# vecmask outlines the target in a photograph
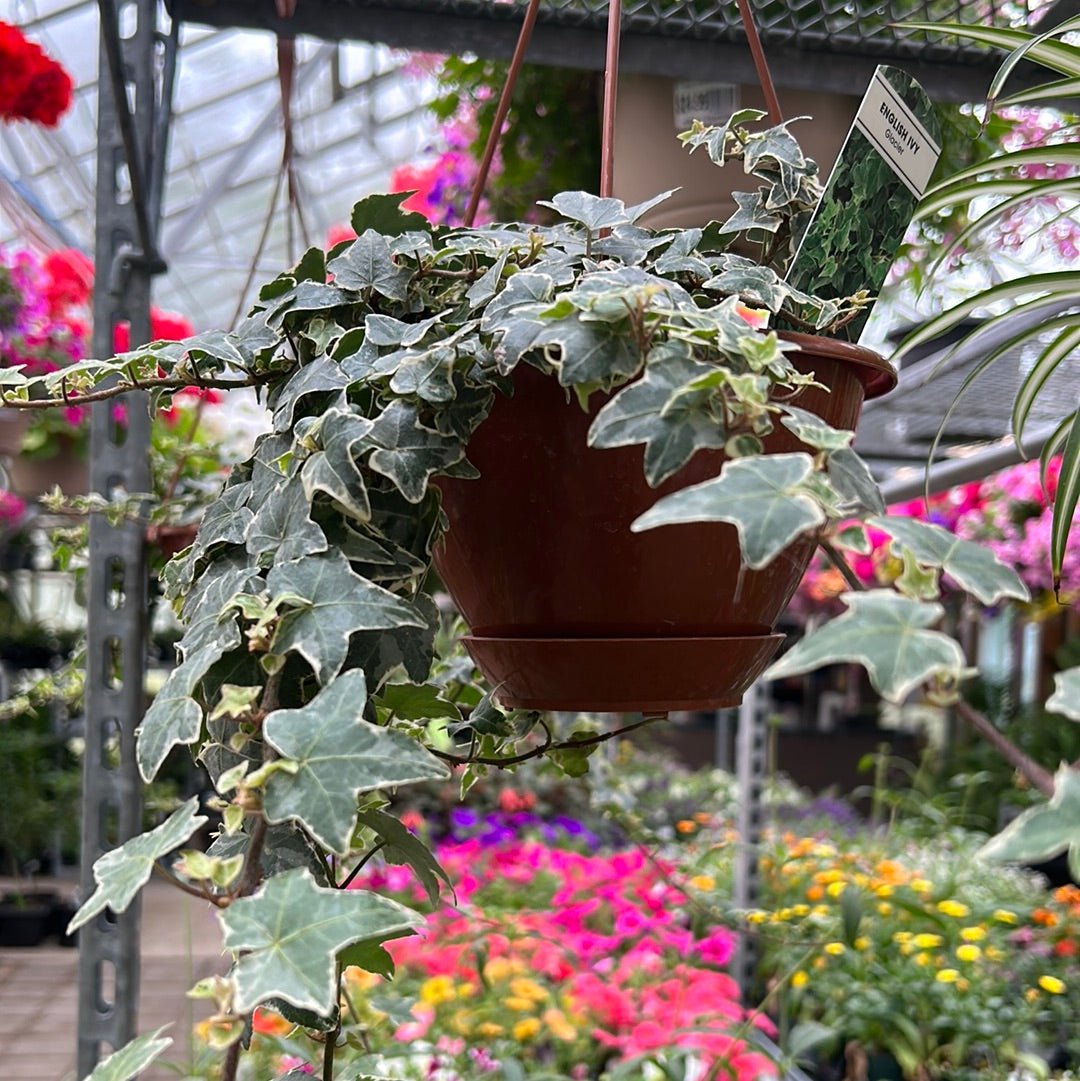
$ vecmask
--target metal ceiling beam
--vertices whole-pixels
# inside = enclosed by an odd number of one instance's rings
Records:
[[[483,15],[447,14],[415,2],[405,9],[382,0],[305,0],[287,20],[277,16],[274,0],[209,0],[185,10],[182,17],[205,25],[269,30],[282,35],[306,34],[330,40],[347,39],[455,54],[469,52],[504,60],[512,56],[519,29],[519,12],[510,6],[494,5]],[[932,49],[907,43],[848,42],[838,51],[822,35],[819,51],[779,44],[776,34],[763,29],[762,37],[777,86],[792,90],[821,90],[861,95],[877,64],[891,58],[919,80],[933,99],[942,102],[982,101],[998,61],[995,54],[986,54],[985,63],[964,63],[940,49],[935,63]],[[758,79],[746,43],[645,34],[626,24],[620,50],[620,70],[630,73],[647,73],[683,79],[715,79],[754,84]],[[559,25],[541,16],[529,46],[529,62],[600,71],[604,68],[605,34],[603,26]],[[1024,80],[1018,72],[1015,82],[1018,88]]]

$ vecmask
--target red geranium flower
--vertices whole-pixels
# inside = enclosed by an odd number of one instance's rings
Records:
[[[64,112],[71,106],[73,84],[71,78],[62,66],[46,54],[39,45],[27,40],[19,29],[9,24],[0,22],[0,119],[9,120],[25,119],[48,126],[55,126]]]

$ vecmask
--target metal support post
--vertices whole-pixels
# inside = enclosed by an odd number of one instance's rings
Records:
[[[156,248],[172,69],[175,59],[175,30],[168,40],[157,32],[157,0],[137,0],[124,6],[122,18],[110,0],[100,0],[101,19],[93,352],[98,357],[112,356],[114,328],[127,319],[133,344],[150,338],[150,279],[164,267]],[[148,593],[143,522],[128,520],[113,526],[100,514],[90,520],[88,582],[88,625],[80,887],[84,900],[93,890],[92,866],[99,856],[141,832],[142,786],[135,758],[135,730],[143,715]],[[122,914],[103,913],[80,930],[77,1066],[79,1077],[88,1075],[103,1056],[135,1036],[139,985],[139,901]],[[145,394],[133,394],[92,407],[90,480],[92,491],[107,496],[150,491],[149,449],[150,425]]]
[[[763,792],[768,763],[768,741],[766,707],[767,699],[761,683],[754,683],[745,694],[739,710],[735,752],[739,801],[736,826],[738,836],[734,870],[733,901],[736,911],[745,911],[756,907],[759,897],[759,847],[764,821]],[[739,937],[732,970],[746,1000],[750,1001],[755,989],[757,950],[751,938],[744,932]]]

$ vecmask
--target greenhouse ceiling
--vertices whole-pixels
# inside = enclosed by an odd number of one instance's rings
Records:
[[[278,0],[174,0],[170,9],[179,21],[179,46],[160,245],[168,270],[154,282],[157,305],[183,313],[199,328],[232,324],[259,284],[288,264],[310,243],[323,243],[330,226],[346,223],[352,202],[371,191],[384,190],[395,165],[422,159],[436,133],[424,105],[435,88],[409,62],[405,47],[508,55],[518,32],[522,4],[479,0],[297,0],[289,18],[281,18]],[[0,244],[93,249],[98,16],[94,0],[0,0],[0,19],[17,24],[65,64],[77,83],[75,105],[54,131],[19,123],[0,127]],[[942,97],[977,96],[993,67],[986,57],[941,44],[930,49],[890,25],[898,18],[969,18],[976,7],[1001,24],[1023,23],[1073,5],[1073,0],[991,0],[977,5],[961,0],[794,0],[787,4],[753,0],[779,87],[807,83],[860,94],[868,71],[881,60],[901,59]],[[625,69],[691,77],[749,78],[751,64],[732,0],[624,0],[622,63]],[[607,0],[544,0],[529,57],[574,66],[601,66]],[[282,115],[276,32],[297,36],[293,113],[296,183],[291,203],[282,180]]]
[[[280,182],[282,155],[282,124],[275,35],[269,31],[225,30],[185,23],[181,26],[160,239],[168,271],[154,282],[155,303],[188,316],[198,328],[232,324],[242,296],[285,266],[310,243],[322,243],[330,226],[347,223],[350,205],[365,194],[385,189],[394,166],[423,158],[435,125],[423,108],[432,91],[431,82],[408,67],[408,54],[382,45],[298,39],[293,108],[297,200],[292,208]],[[55,130],[23,123],[0,126],[0,245],[94,249],[93,213],[97,142],[98,7],[92,0],[0,0],[0,20],[14,23],[66,66],[76,83],[74,105]]]

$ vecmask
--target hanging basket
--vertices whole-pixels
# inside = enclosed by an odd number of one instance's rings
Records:
[[[505,706],[531,709],[654,712],[732,707],[767,664],[784,637],[772,631],[809,563],[817,539],[810,534],[799,539],[761,571],[743,567],[735,527],[722,523],[680,524],[632,534],[630,524],[665,494],[716,476],[726,458],[721,451],[700,451],[677,475],[655,490],[645,483],[642,448],[589,449],[586,442],[587,428],[607,398],[598,394],[586,414],[555,380],[521,364],[514,375],[514,397],[501,397],[469,443],[468,457],[481,473],[478,480],[439,479],[449,530],[435,553],[436,568],[472,631],[464,643]],[[863,400],[886,392],[896,383],[892,368],[877,354],[851,344],[804,335],[784,335],[802,346],[795,362],[830,390],[807,388],[797,402],[835,427],[854,429]],[[766,453],[806,450],[791,433],[779,426],[766,440]]]

